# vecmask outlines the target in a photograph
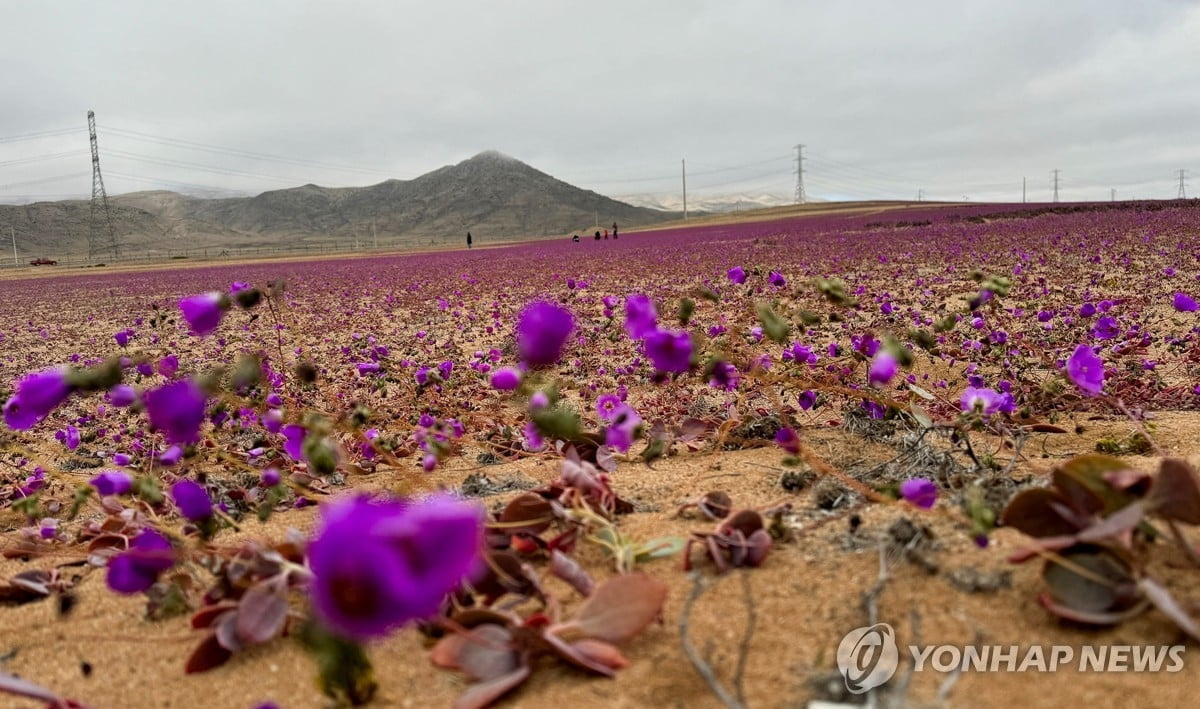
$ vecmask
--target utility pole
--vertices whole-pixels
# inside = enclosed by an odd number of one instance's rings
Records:
[[[97,222],[97,209],[102,207],[107,228],[107,241],[102,247],[112,251],[113,258],[119,258],[119,245],[114,229],[109,206],[100,168],[97,136],[94,112],[89,110],[87,114],[91,155],[93,167],[93,185],[90,207],[89,260],[94,259],[95,254],[101,247],[99,240],[99,230],[100,226]]]
[[[1022,181],[1022,203],[1026,203],[1027,199],[1026,198],[1027,194],[1026,189],[1026,181],[1027,177],[1023,176]]]
[[[687,202],[686,179],[686,159],[681,159],[682,188],[683,208],[683,219],[687,221]]]
[[[796,163],[797,161],[797,181],[794,200],[796,204],[802,204],[806,203],[806,196],[803,178],[804,171],[803,168],[803,154],[804,144],[796,144],[795,148],[797,152]]]
[[[376,221],[373,217],[372,224],[372,232],[374,247],[377,251],[378,247],[378,242],[376,228]]]
[[[1178,199],[1186,199],[1186,181],[1187,171],[1184,169],[1179,169],[1178,174],[1179,184],[1177,196]]]
[[[1053,203],[1059,203],[1059,175],[1061,170],[1056,168],[1052,170],[1053,178]]]
[[[1116,201],[1116,190],[1115,188],[1111,188],[1111,201],[1114,202]]]
[[[14,266],[19,266],[15,236],[15,231],[12,225],[10,225],[10,236],[12,241],[12,245],[14,262]]]
[[[917,197],[917,201],[919,202],[923,201],[923,189],[918,189]]]

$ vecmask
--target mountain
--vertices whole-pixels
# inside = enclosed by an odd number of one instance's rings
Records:
[[[720,213],[789,205],[794,203],[794,197],[768,193],[735,193],[712,195],[688,195],[687,206],[689,212]],[[678,193],[642,193],[616,196],[615,198],[632,205],[647,208],[666,211],[682,211],[683,207],[682,195]]]
[[[311,184],[244,197],[202,198],[165,191],[140,192],[109,197],[114,227],[123,248],[132,253],[206,248],[277,247],[282,245],[347,243],[370,239],[373,228],[382,244],[423,244],[463,238],[470,230],[479,244],[494,240],[559,236],[574,232],[586,232],[618,222],[622,227],[642,226],[679,217],[675,213],[627,204],[571,185],[501,153],[489,151],[410,180],[389,180],[367,187],[329,188]],[[64,201],[0,207],[0,233],[6,234],[10,225],[15,228],[21,253],[31,257],[86,253],[90,221],[90,204],[86,201]]]

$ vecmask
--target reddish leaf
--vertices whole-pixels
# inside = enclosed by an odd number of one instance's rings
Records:
[[[220,616],[227,612],[236,608],[236,604],[229,602],[224,602],[219,604],[205,607],[196,612],[192,617],[190,623],[192,628],[198,629],[211,627]]]
[[[1109,626],[1116,625],[1145,611],[1146,603],[1136,605],[1129,609],[1123,611],[1109,612],[1085,611],[1068,607],[1057,603],[1049,593],[1043,591],[1038,597],[1038,603],[1055,615],[1064,619],[1083,624],[1102,626]]]
[[[1119,510],[1110,516],[1079,532],[1076,538],[1081,542],[1097,542],[1107,538],[1118,538],[1130,531],[1140,523],[1144,516],[1144,504],[1139,500]]]
[[[494,624],[483,624],[471,629],[469,634],[458,633],[445,636],[435,645],[431,653],[431,660],[436,666],[459,670],[475,680],[491,680],[508,674],[517,669],[520,663],[520,656],[512,647],[512,633],[508,628]]]
[[[1001,518],[1002,525],[1013,527],[1029,536],[1039,538],[1067,535],[1072,535],[1077,531],[1077,527],[1061,516],[1054,508],[1052,503],[1061,501],[1061,496],[1054,490],[1043,488],[1024,490],[1013,497],[1003,512]]]
[[[615,676],[615,669],[608,664],[598,661],[576,648],[575,644],[566,642],[555,634],[547,632],[541,636],[547,647],[553,651],[556,656],[581,669],[587,670],[604,676],[611,677]]]
[[[1139,583],[1139,588],[1148,600],[1175,622],[1177,626],[1194,639],[1200,640],[1200,627],[1192,617],[1185,611],[1165,588],[1150,578],[1142,578]]]
[[[536,535],[549,527],[553,519],[553,510],[550,502],[546,500],[536,493],[526,492],[515,498],[507,504],[500,516],[499,521],[507,533],[512,534],[527,533]],[[530,523],[525,526],[521,523]]]
[[[472,685],[457,698],[453,705],[453,709],[481,709],[488,706],[505,694],[522,684],[530,675],[532,669],[526,664],[521,664],[512,672],[487,681],[477,683]]]
[[[1187,463],[1176,459],[1164,459],[1152,490],[1152,505],[1156,512],[1163,517],[1193,524],[1200,524],[1200,487],[1198,487],[1195,473]]]
[[[629,662],[615,646],[599,640],[585,638],[570,644],[577,652],[593,661],[615,669],[622,669],[629,666]]]
[[[221,666],[231,658],[233,653],[222,646],[217,640],[215,633],[208,635],[196,648],[188,659],[184,671],[189,674],[204,672]]]
[[[619,642],[634,637],[659,616],[668,591],[667,585],[659,580],[641,573],[633,573],[614,577],[599,586],[580,608],[573,619],[563,625],[580,631],[586,637],[612,642]]]
[[[585,569],[571,557],[556,549],[551,552],[551,562],[550,569],[551,573],[569,584],[579,593],[586,597],[591,595],[595,586],[594,581]]]
[[[1059,427],[1048,424],[1041,423],[1037,424],[1033,424],[1027,428],[1032,432],[1039,433],[1064,434],[1068,432],[1068,431]]]
[[[213,625],[215,637],[222,647],[232,652],[236,652],[242,648],[243,644],[239,638],[237,630],[239,613],[236,611],[231,611],[221,616]]]
[[[62,704],[63,700],[49,689],[15,676],[0,671],[0,691],[44,702],[53,707]]]
[[[282,632],[287,617],[288,605],[285,597],[273,589],[269,582],[260,582],[245,593],[239,603],[236,624],[236,635],[243,644],[263,643]]]

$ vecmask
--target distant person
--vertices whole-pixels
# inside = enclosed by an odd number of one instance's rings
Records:
[[[467,235],[466,240],[468,248],[469,249],[473,248],[472,247],[472,242],[473,244],[472,236],[470,232],[468,232]]]
[[[597,230],[594,236],[594,240],[601,240],[601,235],[599,230]]]
[[[615,241],[618,237],[618,225],[615,221],[612,226],[612,232],[613,238]]]
[[[575,234],[571,240],[575,243],[580,243],[580,238],[578,234]]]
[[[609,234],[608,229],[605,229],[604,232],[603,236],[604,240],[608,240],[609,236]]]

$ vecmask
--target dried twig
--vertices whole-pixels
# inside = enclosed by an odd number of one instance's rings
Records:
[[[698,570],[691,572],[693,584],[692,590],[682,608],[678,625],[683,651],[697,672],[721,702],[730,709],[746,709],[745,705],[739,698],[732,695],[721,683],[709,663],[705,661],[692,643],[689,636],[689,624],[691,612],[695,603],[710,585]]]

